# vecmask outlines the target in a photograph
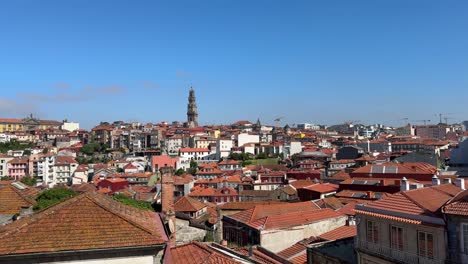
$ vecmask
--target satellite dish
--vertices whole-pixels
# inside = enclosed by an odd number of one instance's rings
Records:
[[[168,222],[168,226],[171,233],[174,233],[175,231],[175,225],[173,219],[170,219]]]

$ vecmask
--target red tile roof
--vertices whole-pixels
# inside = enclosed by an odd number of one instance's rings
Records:
[[[185,196],[184,196],[180,198],[174,203],[175,212],[196,212],[206,207],[207,206],[203,203],[195,199]]]
[[[252,249],[252,256],[249,256],[249,252],[248,248],[241,248],[236,250],[239,253],[245,256],[248,256],[249,258],[250,259],[257,262],[257,263],[264,264],[282,264],[282,262],[276,260],[266,254],[255,248]]]
[[[74,251],[100,249],[106,249],[127,247],[154,246],[164,244],[167,240],[160,218],[155,212],[133,208],[100,194],[93,192],[89,192],[70,199],[41,211],[32,216],[22,218],[8,225],[0,227],[0,255],[55,252],[60,251]]]
[[[178,151],[183,152],[209,152],[209,149],[205,148],[180,148],[180,150]]]
[[[317,184],[302,188],[305,189],[309,190],[323,194],[326,193],[336,192],[338,190],[339,186],[335,184],[327,183],[321,183]]]
[[[171,248],[172,262],[174,264],[231,264],[240,263],[227,256],[223,255],[217,251],[210,248],[205,244],[198,242],[194,241],[188,244],[178,246]]]
[[[461,192],[448,202],[446,206],[443,207],[442,211],[447,214],[453,215],[468,216],[468,190],[464,190],[466,191]]]
[[[19,119],[9,118],[0,118],[0,123],[23,123],[23,120]]]
[[[421,162],[407,162],[405,163],[393,163],[375,164],[371,164],[357,169],[352,172],[351,175],[356,174],[371,174],[376,175],[385,173],[388,174],[398,174],[402,175],[413,174],[428,174],[433,175],[437,173],[437,168],[427,163]]]
[[[55,166],[61,166],[73,164],[78,164],[78,162],[73,158],[75,157],[69,156],[57,156],[55,160]]]
[[[443,184],[443,185],[417,189],[401,192],[391,195],[389,195],[379,200],[364,205],[364,208],[375,208],[382,210],[393,212],[403,213],[411,215],[421,215],[436,216],[443,205],[453,198],[461,189],[452,184]],[[361,206],[359,210],[364,209]]]
[[[7,182],[6,184],[0,187],[0,215],[5,214],[5,215],[12,214],[19,214],[22,208],[28,208],[36,204],[34,198],[37,196],[38,192],[37,190],[31,187],[25,186],[21,183],[16,183],[12,184],[11,182]],[[22,190],[14,186],[14,184],[18,184],[26,189]]]
[[[357,229],[355,225],[351,225],[353,226],[343,226],[330,231],[319,236],[319,238],[330,241],[335,240],[347,238],[356,236],[357,234]]]
[[[237,213],[230,216],[232,218],[241,222],[248,223],[252,222],[265,217],[272,215],[283,214],[292,212],[309,211],[313,211],[321,209],[309,200],[305,202],[294,203],[282,204],[257,205],[252,208],[248,210]]]
[[[290,185],[294,187],[296,189],[304,188],[305,187],[316,184],[314,181],[310,180],[297,180],[295,181],[290,181],[289,184]]]
[[[228,202],[221,205],[218,207],[222,210],[245,210],[253,208],[258,205],[262,205],[281,204],[286,204],[285,202],[275,201],[245,201],[243,202]]]
[[[290,261],[295,264],[306,264],[307,262],[307,253],[304,253],[300,255],[296,257],[295,257],[292,259]]]

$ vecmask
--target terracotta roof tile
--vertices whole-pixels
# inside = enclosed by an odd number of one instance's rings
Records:
[[[175,202],[174,207],[176,212],[196,212],[206,207],[207,206],[203,203],[195,199],[185,196],[184,196],[180,198]]]
[[[206,245],[195,241],[188,244],[178,246],[171,248],[172,263],[177,264],[229,264],[240,263],[227,256],[225,256],[210,248]]]
[[[27,189],[33,189],[35,188],[25,186],[23,190],[19,189],[12,184],[19,184],[17,183],[8,183],[5,185],[0,187],[0,214],[19,214],[22,208],[28,208],[32,206],[36,203],[34,199],[37,195],[38,191],[34,192],[26,190]],[[24,186],[24,185],[20,183],[20,186]]]
[[[327,183],[321,183],[317,184],[305,187],[302,189],[305,189],[320,193],[326,193],[335,192],[337,191],[339,186],[335,184]]]
[[[164,244],[167,240],[160,218],[155,212],[133,208],[100,194],[93,192],[88,192],[48,208],[29,217],[22,218],[15,222],[0,228],[0,255],[80,250],[86,250],[127,247],[150,246]]]
[[[357,234],[357,230],[355,225],[351,226],[343,226],[330,231],[319,236],[319,238],[326,240],[331,240],[329,241],[347,238],[356,236]]]

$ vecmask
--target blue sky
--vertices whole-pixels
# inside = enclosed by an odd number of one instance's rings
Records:
[[[402,124],[401,118],[438,120],[433,114],[451,112],[454,121],[468,119],[468,31],[468,1],[393,0],[265,1],[222,0],[210,1],[150,1],[86,0],[54,1],[19,0],[0,2],[0,117],[22,117],[31,112],[42,118],[79,121],[87,129],[102,120],[149,121],[185,120],[187,96],[191,84],[196,90],[201,124],[226,123],[246,119],[255,121],[259,116],[263,122],[273,124],[274,117],[285,116],[284,123],[306,122],[332,124],[350,120],[361,120],[366,123],[380,122]]]

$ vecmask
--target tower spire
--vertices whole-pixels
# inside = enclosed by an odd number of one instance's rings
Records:
[[[193,86],[190,87],[190,88],[188,100],[187,113],[187,122],[189,127],[197,127],[198,125],[198,113],[196,101],[195,92],[193,88]]]

